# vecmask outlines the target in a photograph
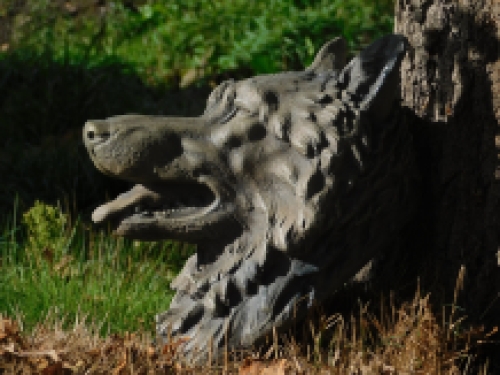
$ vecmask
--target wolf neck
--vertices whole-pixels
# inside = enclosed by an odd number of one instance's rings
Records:
[[[257,242],[253,233],[250,244],[247,234],[225,247],[219,257],[205,269],[198,267],[198,254],[190,258],[182,272],[171,285],[178,290],[168,312],[157,316],[158,333],[165,338],[170,334],[193,338],[183,350],[190,356],[205,352],[207,343],[197,342],[199,337],[212,337],[214,345],[219,348],[223,347],[226,331],[231,340],[228,345],[248,347],[264,332],[271,332],[273,327],[289,320],[295,314],[305,312],[315,293],[313,280],[318,270],[315,266],[290,258],[287,254],[268,245],[264,234]],[[201,349],[192,354],[194,347]]]

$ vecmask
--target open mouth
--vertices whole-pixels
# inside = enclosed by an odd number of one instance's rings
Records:
[[[212,189],[206,184],[195,182],[184,182],[180,183],[167,183],[149,186],[138,184],[128,191],[120,195],[115,199],[97,208],[92,215],[92,220],[96,223],[101,223],[105,221],[120,222],[127,220],[134,220],[142,222],[153,221],[191,221],[216,209],[220,200]]]

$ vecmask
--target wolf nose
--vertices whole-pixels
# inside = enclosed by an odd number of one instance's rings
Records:
[[[110,134],[109,126],[106,122],[102,121],[88,121],[84,126],[84,139],[86,143],[93,144],[105,141],[109,138]]]

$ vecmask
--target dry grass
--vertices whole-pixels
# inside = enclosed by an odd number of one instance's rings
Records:
[[[193,374],[200,373],[276,374],[488,374],[487,365],[471,367],[475,360],[475,349],[496,334],[495,330],[488,333],[481,329],[464,326],[464,317],[457,317],[455,306],[438,320],[429,303],[429,296],[422,296],[418,290],[413,300],[396,308],[393,304],[378,319],[365,307],[360,309],[358,316],[353,316],[347,321],[340,314],[329,317],[322,316],[310,322],[309,328],[311,339],[308,344],[300,345],[290,336],[279,339],[275,331],[266,351],[223,355],[218,363],[208,363],[204,366],[195,368],[184,364],[177,350],[183,341],[177,340],[161,347],[153,347],[151,338],[147,334],[139,333],[109,336],[104,338],[98,335],[99,327],[84,320],[76,321],[71,329],[62,329],[63,322],[49,318],[29,334],[24,334],[20,321],[0,316],[0,374],[25,374],[38,373],[46,375],[71,374],[168,374],[172,373]]]

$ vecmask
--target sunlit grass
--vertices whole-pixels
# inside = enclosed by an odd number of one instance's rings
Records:
[[[192,251],[192,247],[168,241],[161,243],[142,243],[128,241],[101,233],[91,232],[78,222],[71,226],[51,219],[46,211],[38,214],[36,233],[30,228],[25,228],[15,221],[4,229],[0,244],[0,311],[9,315],[22,313],[26,327],[32,327],[50,312],[57,312],[60,318],[65,317],[71,322],[78,315],[89,315],[102,323],[103,332],[117,332],[140,329],[153,331],[154,315],[168,308],[173,293],[169,286],[182,263]]]
[[[345,36],[354,53],[372,40],[392,30],[394,4],[392,0],[381,0],[373,2],[358,0],[278,0],[268,1],[258,0],[250,2],[243,0],[221,1],[197,0],[173,1],[161,0],[140,2],[134,7],[128,7],[119,2],[114,2],[100,9],[96,6],[94,14],[78,1],[74,1],[76,13],[68,13],[66,9],[49,0],[27,1],[30,10],[17,18],[13,41],[13,48],[26,47],[39,56],[52,55],[57,60],[72,64],[85,64],[90,67],[117,61],[125,63],[124,67],[138,73],[145,79],[153,83],[166,82],[175,83],[178,75],[182,76],[196,67],[200,76],[209,76],[227,70],[249,67],[256,73],[267,73],[279,70],[301,67],[310,63],[319,47],[328,40],[337,36]],[[83,15],[78,18],[78,10]]]

